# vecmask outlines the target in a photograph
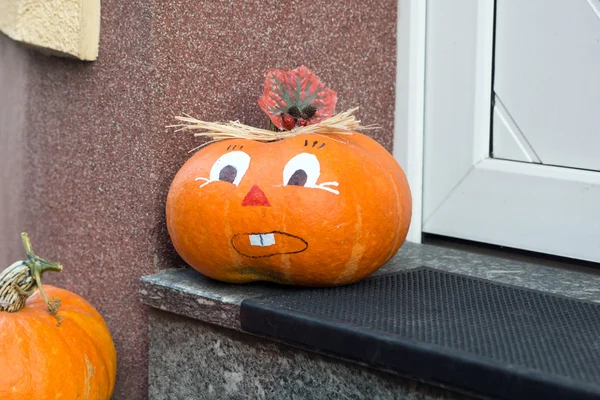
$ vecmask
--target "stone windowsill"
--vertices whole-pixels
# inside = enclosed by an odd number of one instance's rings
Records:
[[[600,271],[580,268],[556,263],[524,261],[482,254],[439,246],[406,243],[392,260],[373,275],[388,273],[425,266],[447,271],[566,296],[600,303]],[[240,307],[243,300],[255,298],[287,290],[283,286],[266,283],[257,283],[241,285],[222,283],[208,278],[189,268],[182,268],[164,271],[160,273],[142,277],[141,281],[140,296],[142,303],[154,308],[235,330],[241,331],[240,318]]]
[[[385,363],[373,364],[370,356],[350,356],[347,349],[342,351],[328,340],[333,332],[323,330],[324,326],[330,327],[327,319],[320,319],[315,326],[314,320],[303,326],[307,315],[300,313],[288,313],[287,308],[280,309],[279,317],[275,317],[270,307],[268,319],[262,307],[249,318],[249,302],[245,302],[242,310],[242,302],[265,296],[269,297],[290,291],[289,287],[266,283],[257,283],[241,285],[228,284],[212,280],[189,268],[180,268],[142,277],[140,291],[141,301],[150,307],[210,324],[242,332],[249,338],[251,334],[242,328],[264,333],[275,339],[263,338],[261,343],[274,343],[274,340],[300,347],[313,353],[323,353],[347,361],[349,366],[367,365],[374,370],[409,376],[436,385],[449,385],[458,391],[494,393],[497,388],[477,388],[461,380],[464,375],[460,373],[451,379],[445,372],[454,370],[465,354],[453,353],[451,361],[436,375],[429,369],[421,373],[406,369],[404,364],[393,370],[385,367]],[[441,246],[406,243],[390,262],[373,275],[378,275],[399,272],[424,266],[449,272],[593,302],[600,303],[600,270],[573,265],[547,261],[507,258],[505,254],[496,256]],[[370,349],[386,348],[387,337],[368,331]],[[306,343],[301,340],[296,344],[296,333],[299,325],[311,332],[308,337],[313,339]],[[348,336],[342,327],[340,334],[351,338],[348,346],[353,349],[365,340]],[[514,380],[517,384],[515,393],[522,391],[526,399],[529,392],[520,387],[522,381],[518,375]],[[506,368],[495,371],[500,379],[506,371],[514,371],[507,363]],[[429,353],[418,354],[422,364],[427,362]],[[486,381],[496,381],[496,376],[488,373]],[[155,314],[155,318],[166,318],[164,313]],[[425,341],[414,348],[421,349],[421,345],[427,347]],[[546,391],[551,394],[556,388],[552,387]],[[271,332],[274,322],[278,328]],[[372,340],[382,340],[381,344]],[[414,351],[411,356],[418,357]],[[317,325],[321,330],[314,330]],[[285,321],[281,323],[282,314]],[[245,318],[242,325],[242,314]]]

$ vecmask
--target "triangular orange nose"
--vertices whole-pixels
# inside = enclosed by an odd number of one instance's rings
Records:
[[[264,192],[256,185],[254,185],[245,197],[242,202],[242,206],[270,206],[269,202]]]

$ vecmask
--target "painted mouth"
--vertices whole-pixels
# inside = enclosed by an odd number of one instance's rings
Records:
[[[299,253],[305,251],[308,247],[307,241],[297,236],[285,232],[275,231],[263,233],[255,233],[237,234],[233,236],[231,243],[234,249],[240,254],[246,257],[253,258],[257,258],[270,257],[275,255]]]
[[[275,245],[275,238],[274,233],[268,233],[266,234],[251,234],[249,235],[250,243],[252,246],[257,246],[266,247],[270,246]]]

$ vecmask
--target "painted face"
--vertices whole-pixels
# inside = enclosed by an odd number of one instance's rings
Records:
[[[246,140],[230,140],[216,143],[202,149],[185,164],[174,179],[167,201],[167,225],[175,247],[184,260],[201,272],[217,279],[233,282],[268,280],[284,283],[310,285],[342,284],[361,279],[386,262],[396,251],[404,239],[410,218],[410,196],[403,173],[388,152],[366,136],[355,134],[351,136],[305,135],[276,142],[264,143]]]
[[[258,155],[254,161],[248,153],[243,151],[244,145],[228,145],[223,154],[213,164],[208,177],[198,177],[194,179],[203,183],[198,187],[202,188],[212,183],[227,182],[234,186],[239,187],[251,164],[256,164],[256,168],[265,167],[263,182],[248,182],[239,193],[246,193],[241,202],[241,207],[262,207],[266,208],[259,211],[241,208],[242,217],[256,217],[255,213],[260,212],[262,217],[265,213],[273,215],[270,202],[265,190],[271,194],[274,201],[273,207],[285,207],[285,203],[279,203],[277,198],[285,195],[283,187],[291,186],[293,191],[297,191],[299,187],[316,190],[322,190],[337,196],[340,192],[335,188],[339,186],[338,181],[331,181],[323,182],[321,178],[321,168],[317,150],[323,149],[327,143],[323,140],[310,143],[305,138],[303,146],[299,146],[298,153],[292,156],[283,167],[272,165]],[[306,251],[309,245],[306,239],[293,233],[282,231],[285,222],[282,218],[279,223],[269,223],[267,227],[275,230],[265,230],[265,226],[249,222],[248,226],[249,232],[235,232],[231,239],[231,245],[240,255],[251,258],[260,258],[271,257],[282,254],[294,254]],[[266,177],[271,176],[276,180],[271,180]],[[288,199],[297,203],[298,199]],[[237,190],[230,186],[230,190]],[[251,184],[250,190],[246,189]]]

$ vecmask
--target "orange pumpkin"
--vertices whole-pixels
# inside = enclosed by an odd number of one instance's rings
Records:
[[[43,289],[39,280],[44,271],[61,271],[60,264],[50,263],[34,255],[28,245],[28,260],[13,264],[0,274],[0,375],[0,399],[7,400],[40,399],[72,399],[107,400],[111,398],[116,376],[116,353],[108,327],[98,312],[83,298],[66,290],[46,285]],[[47,305],[46,294],[52,299],[60,299],[58,310]],[[24,235],[24,243],[29,239]]]
[[[405,175],[392,156],[374,140],[359,133],[348,135],[300,135],[280,141],[262,142],[244,139],[225,140],[204,147],[186,162],[174,178],[167,199],[166,211],[168,231],[176,250],[188,264],[203,274],[218,280],[240,283],[261,280],[289,284],[315,286],[343,285],[360,280],[378,269],[396,253],[407,235],[411,216],[411,196]]]

